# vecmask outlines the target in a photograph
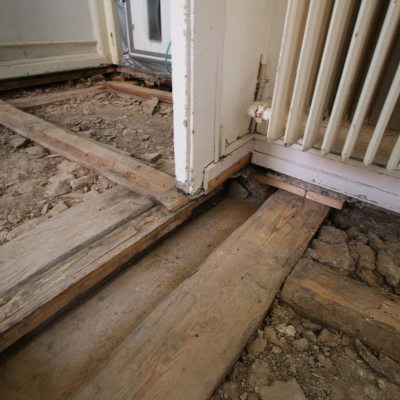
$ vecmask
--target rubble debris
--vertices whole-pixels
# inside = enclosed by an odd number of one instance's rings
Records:
[[[307,400],[303,392],[295,379],[292,379],[286,382],[278,381],[273,382],[272,386],[264,386],[260,387],[259,392],[259,398],[262,400],[289,400]]]

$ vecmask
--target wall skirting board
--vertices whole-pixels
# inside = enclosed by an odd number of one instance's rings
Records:
[[[397,171],[389,175],[380,173],[372,168],[364,168],[361,163],[343,163],[331,157],[321,157],[317,151],[302,152],[300,147],[293,146],[286,148],[279,144],[273,144],[260,140],[255,140],[252,158],[252,163],[320,186],[392,211],[400,212],[400,175]]]

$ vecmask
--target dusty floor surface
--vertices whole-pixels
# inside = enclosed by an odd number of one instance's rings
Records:
[[[317,399],[350,400],[373,399],[392,400],[400,398],[400,387],[392,383],[372,369],[362,359],[355,348],[353,339],[340,332],[332,330],[303,319],[287,306],[279,304],[279,294],[264,322],[252,339],[224,381],[214,393],[213,399],[269,400],[275,397],[279,399]],[[378,290],[399,300],[400,260],[400,216],[367,207],[346,206],[342,211],[333,210],[311,243],[304,256],[312,259],[366,284],[373,290]],[[400,365],[385,355],[374,354],[394,372],[400,373]]]
[[[46,149],[27,140],[4,127],[0,126],[0,245],[33,228],[47,218],[114,186],[114,183],[84,168],[61,157],[52,154]],[[49,105],[33,112],[46,120],[72,129],[79,135],[83,135],[126,151],[137,157],[141,157],[151,153],[150,161],[154,167],[173,162],[172,115],[172,108],[163,104],[157,105],[154,109],[154,114],[143,111],[148,109],[129,96],[118,95],[110,92],[91,97],[85,97]],[[46,89],[33,89],[8,93],[6,97],[30,97],[43,94],[93,86],[94,82],[89,79],[82,82],[59,85],[51,85]]]
[[[24,344],[14,346],[0,363],[0,379],[1,397],[8,400],[21,399],[47,399],[64,398],[76,388],[89,373],[103,362],[107,355],[115,349],[141,322],[148,314],[204,261],[217,246],[221,243],[253,213],[265,199],[258,197],[250,197],[246,199],[234,200],[226,198],[212,209],[199,216],[160,245],[152,250],[140,260],[99,290],[78,306],[70,310],[62,317],[54,321],[43,331],[35,335]]]

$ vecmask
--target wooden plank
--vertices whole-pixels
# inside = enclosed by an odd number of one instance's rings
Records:
[[[115,67],[109,66],[111,67],[104,68],[87,70],[75,71],[53,74],[49,74],[33,77],[23,79],[13,80],[6,82],[0,82],[0,91],[10,90],[15,89],[35,86],[65,81],[91,77],[92,76],[110,73],[117,71]]]
[[[322,145],[321,150],[322,155],[325,156],[330,153],[335,144],[337,133],[344,116],[345,108],[348,102],[350,92],[355,80],[356,73],[362,61],[361,56],[367,42],[367,38],[372,26],[372,22],[380,2],[363,0],[361,4],[357,19],[353,33],[339,85],[337,91],[328,126]]]
[[[161,194],[157,197],[157,201],[160,206],[167,212],[173,212],[184,206],[189,203],[191,198],[190,195],[184,193],[180,191],[175,187],[174,187],[169,190]]]
[[[387,57],[390,51],[393,51],[393,41],[397,35],[400,16],[400,3],[396,0],[391,0],[386,15],[372,59],[362,89],[347,138],[342,153],[343,162],[350,158],[355,148],[358,137],[365,122],[367,115],[370,111],[370,107],[379,82],[381,82],[381,77],[383,69],[387,67]],[[386,127],[391,115],[389,115],[385,127]],[[393,110],[395,105],[394,103]]]
[[[303,140],[303,147],[304,151],[308,151],[320,139],[319,133],[328,99],[335,75],[334,71],[338,68],[340,59],[339,55],[344,45],[349,22],[356,2],[353,0],[336,0],[333,11],[322,58],[309,114]]]
[[[127,188],[154,200],[160,194],[174,187],[175,183],[174,178],[139,161],[121,154],[84,137],[79,136],[64,128],[60,127],[17,109],[7,103],[0,101],[0,124],[1,124],[49,149],[70,159],[102,175]]]
[[[281,285],[306,248],[309,241],[327,215],[328,208],[286,192],[278,191],[267,200],[262,207],[209,256],[197,272],[193,274],[150,314],[146,320],[121,345],[78,389],[71,397],[78,399],[87,398],[106,399],[111,398],[152,399],[185,399],[190,392],[190,400],[208,399],[235,361],[251,336],[263,319]]]
[[[112,89],[126,93],[146,98],[150,99],[156,97],[161,101],[168,103],[173,103],[172,97],[172,93],[166,91],[155,89],[145,88],[147,87],[136,86],[128,83],[114,82],[104,82],[103,85],[106,88]]]
[[[209,181],[207,185],[207,192],[209,192],[215,189],[228,179],[237,172],[243,168],[250,163],[251,157],[251,153],[248,153],[221,173]]]
[[[388,172],[391,172],[398,168],[399,163],[400,159],[400,134],[396,142],[388,161],[386,168]]]
[[[0,298],[6,299],[15,288],[37,275],[53,267],[126,223],[131,219],[154,207],[154,203],[146,198],[118,187],[94,198],[89,202],[83,202],[40,224],[26,235],[11,241],[0,247]]]
[[[251,173],[250,178],[256,181],[256,182],[279,188],[299,196],[301,197],[305,197],[307,192],[306,190],[293,185],[289,184],[288,183],[264,176],[256,173]]]
[[[93,96],[100,93],[105,93],[106,89],[98,86],[94,86],[94,87],[65,91],[45,94],[32,97],[24,97],[6,101],[11,105],[22,110],[33,110],[52,103],[65,101],[83,96]]]
[[[307,191],[305,197],[305,198],[328,206],[332,208],[334,208],[340,210],[343,208],[344,203],[345,202],[340,200],[336,199],[317,193],[311,191]]]
[[[187,220],[195,213],[197,208],[210,199],[214,198],[218,191],[193,201],[175,213],[166,214],[155,207],[122,226],[105,237],[76,253],[55,267],[44,272],[17,288],[13,293],[6,297],[7,303],[0,308],[0,352],[6,348],[87,292],[108,276],[113,273],[122,265],[145,250],[158,240]]]
[[[281,293],[280,299],[302,315],[350,335],[358,338],[378,351],[400,360],[400,303],[394,299],[368,287],[363,284],[332,270],[327,267],[307,259],[301,259],[287,280]]]

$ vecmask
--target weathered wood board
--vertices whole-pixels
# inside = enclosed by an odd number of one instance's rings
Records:
[[[175,179],[164,172],[148,166],[144,163],[123,154],[119,151],[114,151],[110,146],[106,147],[90,139],[81,137],[66,129],[24,112],[0,100],[0,124],[1,124],[18,133],[61,155],[82,165],[133,191],[157,201],[170,211],[175,210],[189,201],[183,201],[183,196],[175,189]],[[158,200],[157,197],[165,192],[169,192]]]
[[[144,197],[144,205],[149,210],[124,224],[114,231],[76,252],[53,267],[35,275],[16,288],[6,296],[6,304],[0,307],[0,352],[17,340],[44,322],[66,306],[84,294],[124,264],[191,217],[196,208],[215,195],[217,191],[211,194],[195,200],[177,212],[166,214],[157,207],[150,208],[145,205],[151,202]],[[97,219],[108,219],[109,210],[97,210]],[[139,206],[125,202],[125,207],[129,209],[133,218]],[[65,219],[56,223],[59,230],[64,224],[64,229],[72,228]],[[78,205],[60,215],[60,217],[77,209]],[[141,197],[130,192],[128,198],[136,198]],[[36,248],[37,255],[41,250],[46,253],[47,249]]]
[[[280,299],[302,315],[350,335],[356,337],[373,348],[390,356],[400,361],[400,302],[337,272],[332,270],[328,267],[307,259],[301,259],[287,280],[281,293]]]
[[[170,295],[139,327],[74,394],[73,398],[79,399],[86,398],[107,399],[114,398],[149,399],[208,399],[216,387],[240,354],[246,343],[263,319],[284,280],[303,253],[312,237],[328,213],[327,207],[283,191],[278,191],[267,200],[261,208],[212,253],[202,266]]]

